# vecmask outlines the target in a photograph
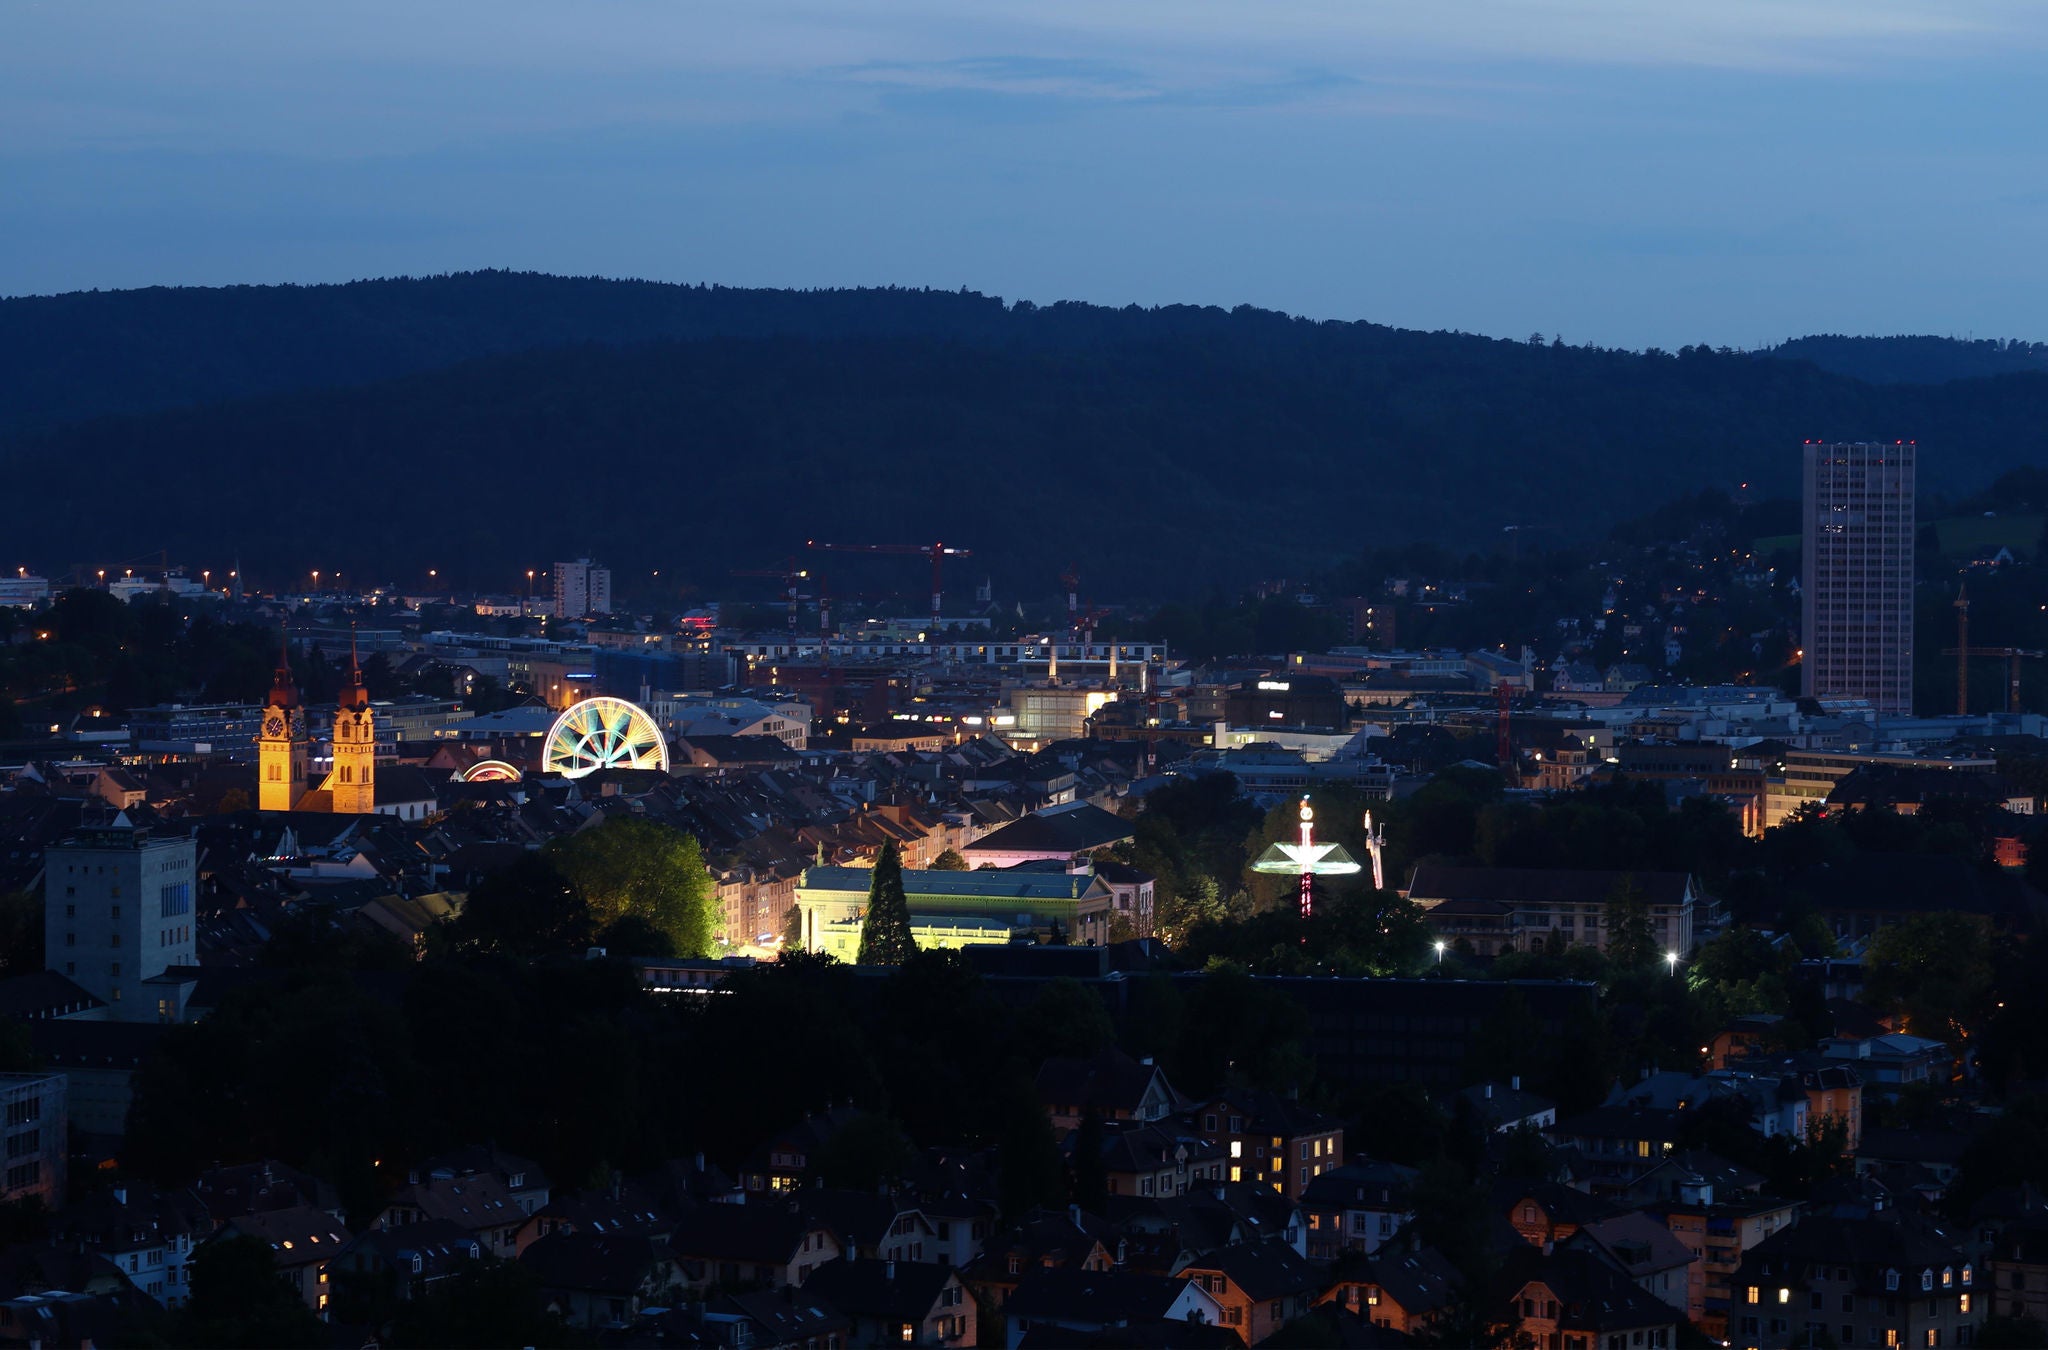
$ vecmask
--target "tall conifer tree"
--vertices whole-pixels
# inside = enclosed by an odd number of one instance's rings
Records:
[[[859,964],[901,965],[916,953],[906,895],[903,887],[900,853],[896,844],[892,841],[884,845],[874,867],[857,959]]]

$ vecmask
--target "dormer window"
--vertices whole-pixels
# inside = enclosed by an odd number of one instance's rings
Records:
[[[1952,1268],[1944,1268],[1941,1274],[1941,1284],[1944,1289],[1952,1287],[1954,1282],[1954,1273]]]
[[[1885,1274],[1885,1287],[1888,1292],[1897,1292],[1900,1286],[1900,1273],[1894,1269],[1888,1269]]]
[[[1962,1269],[1961,1276],[1961,1284],[1966,1288],[1971,1286],[1973,1282],[1973,1270],[1971,1266],[1967,1265]]]
[[[1934,1275],[1931,1268],[1925,1268],[1922,1274],[1920,1285],[1922,1292],[1931,1292],[1934,1287]]]

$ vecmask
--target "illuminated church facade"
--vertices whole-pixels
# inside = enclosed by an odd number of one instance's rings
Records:
[[[258,810],[363,815],[376,813],[376,747],[375,718],[352,640],[348,669],[334,715],[332,733],[332,768],[318,787],[308,788],[312,744],[301,698],[283,649],[258,734]]]

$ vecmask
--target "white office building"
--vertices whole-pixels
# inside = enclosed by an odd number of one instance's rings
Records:
[[[556,562],[554,569],[554,618],[579,618],[611,614],[611,574],[608,568],[594,564],[589,558],[566,562]]]
[[[129,1021],[156,1020],[160,1009],[138,1006],[146,982],[171,967],[195,965],[193,900],[196,881],[196,841],[189,837],[161,837],[135,826],[121,813],[110,825],[85,827],[47,849],[45,877],[45,964],[111,1004],[114,1018]]]

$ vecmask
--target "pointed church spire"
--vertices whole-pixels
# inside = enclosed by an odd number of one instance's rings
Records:
[[[345,679],[340,689],[339,704],[343,709],[359,709],[367,706],[369,702],[357,653],[356,625],[352,620],[349,664]]]
[[[271,705],[284,708],[296,707],[299,703],[299,692],[293,679],[289,664],[288,645],[288,633],[285,623],[280,622],[280,651],[270,698]]]

